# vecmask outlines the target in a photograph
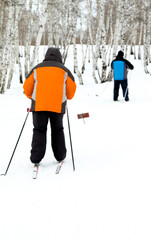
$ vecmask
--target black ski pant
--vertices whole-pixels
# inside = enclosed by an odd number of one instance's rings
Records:
[[[51,144],[54,155],[57,161],[62,161],[66,156],[66,150],[64,133],[63,122],[63,114],[59,113],[43,111],[38,111],[40,112],[33,112],[33,126],[34,124],[33,133],[31,154],[30,158],[32,163],[39,163],[43,158],[45,154],[46,149],[47,137],[47,125],[49,120],[50,120],[51,128]]]
[[[115,102],[117,100],[119,95],[119,91],[120,85],[121,85],[123,93],[123,96],[127,102],[129,99],[128,93],[129,95],[128,90],[128,81],[126,80],[114,80],[114,98],[113,98]]]

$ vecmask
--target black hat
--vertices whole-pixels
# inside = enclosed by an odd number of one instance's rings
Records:
[[[124,56],[123,50],[122,52],[121,50],[119,51],[117,56],[122,57]]]

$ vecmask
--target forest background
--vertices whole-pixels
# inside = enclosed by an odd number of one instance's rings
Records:
[[[112,71],[110,67],[110,63],[116,55],[119,48],[124,51],[125,58],[129,58],[130,54],[134,54],[134,59],[141,59],[143,63],[145,73],[149,74],[148,66],[151,61],[150,47],[151,35],[151,4],[150,0],[70,0],[0,0],[0,93],[5,93],[6,89],[10,89],[16,63],[18,65],[20,74],[19,81],[23,83],[26,76],[33,66],[39,62],[39,47],[44,44],[46,48],[54,46],[60,48],[63,58],[64,64],[68,54],[69,46],[73,46],[73,52],[74,72],[77,76],[79,84],[84,84],[82,76],[85,70],[86,60],[92,64],[92,78],[95,83],[101,83],[112,80]],[[81,46],[82,58],[78,59],[77,44]],[[135,50],[138,45],[138,51]]]

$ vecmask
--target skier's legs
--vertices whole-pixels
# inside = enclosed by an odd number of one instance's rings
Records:
[[[66,152],[65,139],[64,135],[63,120],[63,114],[59,113],[50,112],[49,117],[50,115],[51,131],[51,139],[52,149],[55,157],[57,161],[62,161],[66,156]]]
[[[41,161],[45,154],[46,146],[46,134],[47,130],[48,116],[47,112],[33,112],[33,126],[34,124],[33,134],[32,143],[31,156],[30,158],[32,163],[39,163]]]
[[[118,100],[119,90],[120,85],[120,81],[116,80],[114,82],[114,95],[113,99],[114,101]]]

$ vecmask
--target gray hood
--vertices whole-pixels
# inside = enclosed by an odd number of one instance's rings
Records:
[[[47,52],[46,52],[44,61],[52,60],[53,61],[57,61],[61,63],[62,63],[62,57],[59,49],[57,48],[48,48]]]

